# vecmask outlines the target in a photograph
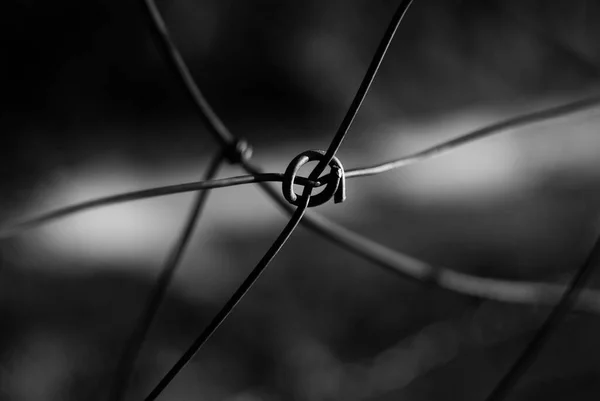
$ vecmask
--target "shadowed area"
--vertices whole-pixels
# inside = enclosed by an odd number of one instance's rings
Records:
[[[506,305],[472,299],[395,277],[300,228],[234,313],[160,398],[167,400],[481,400],[517,356],[549,311],[547,307]],[[7,0],[1,34],[6,71],[0,77],[5,102],[0,121],[5,138],[0,149],[0,220],[3,224],[69,204],[119,192],[199,180],[217,147],[153,43],[140,1],[54,2]],[[439,158],[380,175],[348,180],[348,201],[319,207],[317,211],[391,248],[464,273],[504,279],[565,282],[588,252],[598,226],[599,110],[593,109],[558,120],[516,130],[467,146]],[[600,7],[592,1],[416,1],[400,28],[365,103],[338,156],[347,169],[391,160],[512,116],[557,105],[595,94],[599,72],[598,34]],[[118,357],[191,206],[190,193],[91,210],[0,243],[0,398],[14,400],[107,400]],[[294,156],[308,149],[326,149],[351,99],[397,3],[390,1],[202,1],[178,0],[157,2],[176,41],[205,95],[230,129],[254,145],[254,160],[268,172],[282,173]],[[256,188],[251,185],[214,190],[137,363],[127,399],[142,399],[177,359],[268,248],[288,219]],[[514,399],[577,399],[598,393],[596,343],[600,329],[596,315],[572,313],[513,394]],[[239,175],[242,171],[227,165],[219,177]]]

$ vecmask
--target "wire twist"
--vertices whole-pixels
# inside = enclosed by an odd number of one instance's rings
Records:
[[[516,283],[506,283],[472,277],[461,273],[442,270],[391,250],[340,227],[318,215],[304,214],[307,207],[322,205],[333,197],[336,204],[345,200],[345,178],[376,174],[426,159],[500,131],[569,113],[598,104],[598,99],[576,103],[516,118],[470,134],[411,156],[375,166],[345,172],[335,155],[348,131],[366,95],[394,35],[412,0],[402,0],[377,50],[353,101],[344,119],[326,152],[311,150],[302,153],[292,160],[284,174],[262,174],[259,169],[248,163],[253,151],[248,143],[232,135],[212,109],[200,91],[176,46],[171,39],[164,21],[153,0],[144,0],[147,13],[161,49],[198,109],[199,114],[223,148],[222,156],[232,164],[238,164],[253,175],[249,177],[234,177],[223,180],[173,186],[141,191],[99,199],[59,210],[28,222],[4,233],[0,232],[1,238],[75,212],[97,206],[172,193],[252,183],[259,183],[273,199],[290,212],[294,208],[282,201],[265,182],[282,180],[282,194],[290,204],[296,207],[289,222],[255,268],[191,346],[152,391],[146,400],[154,400],[212,335],[267,267],[301,221],[309,227],[350,250],[395,272],[435,284],[460,293],[512,301],[532,298],[545,298],[543,288],[530,285],[520,286]],[[569,310],[583,286],[591,267],[591,261],[581,268],[560,302],[527,350],[490,398],[503,399],[537,353],[551,330]],[[173,254],[180,258],[199,211],[197,207],[188,221],[185,231]],[[308,178],[297,177],[300,167],[311,161],[319,161]],[[160,286],[164,292],[177,263],[166,263],[165,279]],[[597,259],[600,246],[597,241],[589,261]],[[303,195],[297,195],[294,191],[293,184],[304,185]],[[326,186],[322,192],[312,196],[312,191],[321,184]],[[150,317],[159,302],[148,306]],[[321,176],[326,166],[330,166],[331,174]],[[143,338],[149,325],[141,330]]]
[[[346,197],[344,168],[338,158],[334,156],[328,164],[331,170],[331,173],[323,177],[326,186],[320,194],[312,195],[307,207],[312,207],[321,205],[327,202],[333,197],[335,203],[340,203],[344,201]],[[314,161],[320,161],[326,157],[326,152],[319,150],[307,150],[294,158],[288,166],[284,174],[282,184],[282,192],[285,199],[291,204],[297,206],[299,205],[299,197],[294,191],[293,186],[300,168],[307,163]],[[307,183],[304,187],[313,190],[314,186]]]
[[[240,163],[243,161],[247,161],[251,158],[253,153],[253,149],[249,142],[242,138],[238,138],[232,142],[228,145],[223,147],[223,152],[224,156],[229,162],[231,164],[235,165]]]

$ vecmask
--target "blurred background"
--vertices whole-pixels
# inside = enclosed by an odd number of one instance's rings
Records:
[[[471,299],[397,278],[300,227],[257,284],[206,346],[160,398],[165,400],[296,401],[355,400],[482,400],[520,352],[549,309],[507,305]],[[118,192],[199,180],[217,146],[153,42],[141,1],[5,0],[2,7],[0,81],[1,110],[0,221],[3,225],[72,203]],[[592,110],[487,139],[435,160],[381,175],[348,181],[348,201],[317,208],[320,213],[394,249],[466,273],[519,280],[565,280],[584,259],[598,229],[600,191],[600,110]],[[586,0],[527,1],[417,0],[401,25],[361,112],[338,154],[347,169],[398,157],[508,117],[596,94],[600,83],[600,3]],[[193,195],[183,194],[99,209],[73,216],[0,243],[0,400],[106,400],[119,355],[189,209]],[[307,149],[326,149],[348,106],[398,2],[386,0],[274,1],[165,0],[157,2],[177,43],[206,97],[231,130],[254,144],[254,159],[269,172],[283,172],[291,158]],[[288,219],[257,187],[246,186],[215,190],[140,357],[127,399],[142,399],[184,351],[275,239]],[[571,314],[511,397],[516,400],[598,399],[600,366],[598,315]],[[241,171],[228,165],[220,176],[241,175]]]

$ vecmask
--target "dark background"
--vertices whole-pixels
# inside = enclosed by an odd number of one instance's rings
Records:
[[[255,288],[161,399],[186,400],[482,400],[526,343],[549,309],[506,305],[470,299],[397,278],[300,228]],[[153,43],[141,1],[71,1],[5,0],[1,14],[0,220],[6,224],[68,203],[125,190],[198,179],[216,145]],[[351,181],[347,204],[323,206],[324,214],[392,248],[462,271],[485,276],[535,280],[565,278],[583,259],[593,240],[598,219],[598,113],[590,112],[490,140],[445,159],[382,176]],[[366,103],[339,155],[348,168],[397,157],[502,118],[594,93],[600,75],[600,4],[592,1],[416,1],[403,21]],[[189,197],[180,196],[85,214],[0,243],[0,398],[10,400],[105,400],[118,356],[189,205]],[[176,0],[158,2],[168,25],[203,92],[230,129],[253,143],[257,160],[275,173],[302,150],[326,147],[351,100],[396,5],[393,1],[210,1]],[[269,246],[285,223],[285,217],[252,187],[216,191],[211,199],[178,279],[169,294],[140,359],[129,399],[142,399],[198,333]],[[597,399],[599,319],[589,314],[573,314],[563,325],[513,395],[514,399]],[[242,174],[231,167],[222,176]]]

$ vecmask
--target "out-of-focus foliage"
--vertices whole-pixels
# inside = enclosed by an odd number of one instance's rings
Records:
[[[493,304],[464,298],[393,277],[301,228],[245,300],[163,397],[175,400],[482,400],[544,317],[548,309]],[[141,1],[5,0],[2,9],[2,145],[0,149],[0,217],[2,222],[67,203],[130,188],[193,180],[200,177],[214,144],[152,42]],[[347,203],[322,207],[331,217],[393,248],[467,273],[516,279],[563,280],[583,258],[595,234],[598,201],[598,112],[589,113],[488,141],[438,161],[383,176],[351,181]],[[592,1],[416,1],[400,29],[340,157],[350,167],[382,161],[506,116],[592,92],[600,75],[600,5]],[[179,196],[92,212],[0,244],[0,398],[14,400],[105,400],[117,358],[188,207],[189,197]],[[175,0],[158,2],[175,39],[208,99],[231,129],[255,145],[255,157],[271,171],[280,171],[301,150],[326,146],[351,99],[396,4],[391,1],[223,1]],[[131,390],[131,399],[141,399],[184,350],[263,253],[286,220],[255,188],[215,191],[180,272],[142,354]],[[598,317],[571,316],[514,395],[518,399],[596,399]]]

